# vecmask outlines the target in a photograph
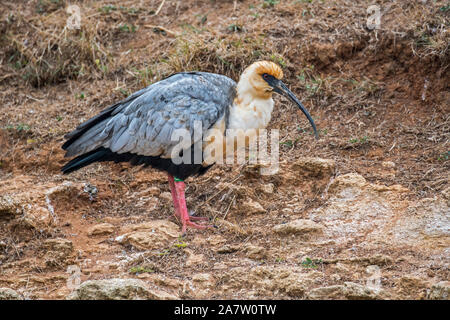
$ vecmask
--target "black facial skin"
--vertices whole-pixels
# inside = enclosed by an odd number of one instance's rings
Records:
[[[289,90],[287,86],[280,80],[269,74],[265,73],[263,74],[262,75],[263,79],[273,88],[273,91],[286,97],[296,104],[305,115],[309,121],[313,128],[316,139],[318,139],[319,138],[315,124],[312,118],[306,109],[293,93]]]

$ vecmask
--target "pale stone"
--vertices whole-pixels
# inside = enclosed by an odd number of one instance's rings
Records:
[[[266,213],[266,211],[260,203],[249,198],[244,202],[241,207],[242,212],[246,214],[257,214]]]
[[[165,220],[155,220],[153,221],[140,224],[127,226],[122,229],[126,233],[116,237],[116,241],[122,244],[130,244],[139,249],[146,249],[161,248],[168,245],[170,241],[172,241],[180,236],[180,228],[172,222]]]
[[[331,159],[325,159],[309,157],[306,157],[297,159],[292,165],[292,169],[298,171],[306,172],[311,176],[317,177],[328,176],[332,174],[335,170],[335,161]]]
[[[72,293],[65,298],[69,300],[142,300],[147,299],[162,300],[177,299],[178,297],[160,290],[148,289],[146,283],[141,280],[133,279],[109,279],[107,280],[90,280],[84,282]]]
[[[429,291],[428,296],[429,299],[434,300],[449,300],[450,298],[450,281],[441,281],[441,282],[434,284]]]
[[[23,300],[23,297],[15,291],[9,288],[0,288],[0,300]]]
[[[267,256],[267,252],[266,248],[250,244],[249,244],[247,245],[246,245],[244,250],[248,257],[252,259],[259,260],[265,259]]]
[[[264,184],[260,186],[261,191],[267,194],[273,194],[274,192],[274,184],[270,183],[266,184]]]
[[[311,220],[303,219],[298,219],[293,221],[283,224],[276,225],[273,229],[275,233],[282,235],[288,235],[290,234],[299,235],[315,233],[321,233],[323,230],[323,226]]]
[[[115,228],[114,225],[107,223],[103,223],[92,226],[88,230],[88,235],[93,236],[104,235],[108,235],[113,233]]]

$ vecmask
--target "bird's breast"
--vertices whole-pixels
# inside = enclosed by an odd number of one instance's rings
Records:
[[[237,98],[235,102],[230,111],[229,125],[227,129],[241,129],[245,130],[250,129],[259,129],[266,128],[271,119],[271,114],[273,109],[274,103],[272,98],[266,99],[256,99],[246,102]]]
[[[238,98],[230,109],[229,119],[227,124],[225,117],[220,118],[205,135],[203,147],[204,164],[207,165],[214,163],[224,163],[226,157],[232,157],[237,150],[249,146],[249,141],[259,134],[258,129],[266,128],[271,118],[271,114],[274,104],[272,98],[268,99],[254,100],[246,104]]]

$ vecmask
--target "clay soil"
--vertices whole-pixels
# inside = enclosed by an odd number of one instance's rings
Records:
[[[382,284],[388,298],[423,299],[432,284],[448,279],[448,250],[439,256],[440,262],[426,265],[431,257],[407,247],[366,246],[363,234],[358,241],[337,242],[332,239],[310,239],[283,237],[273,231],[274,226],[296,219],[311,219],[310,213],[327,204],[326,186],[336,177],[355,172],[372,184],[387,186],[400,185],[408,190],[400,200],[413,203],[448,192],[450,174],[449,6],[447,1],[377,1],[382,13],[379,29],[367,29],[369,1],[165,1],[159,11],[160,1],[70,1],[81,8],[80,29],[67,29],[66,1],[1,1],[0,13],[0,196],[13,196],[19,209],[41,202],[45,219],[36,211],[26,220],[23,212],[15,216],[0,210],[0,287],[10,287],[29,299],[63,299],[72,291],[67,285],[69,265],[81,267],[81,281],[114,278],[139,278],[180,298],[260,298],[303,299],[315,288],[351,282],[364,284],[367,264],[349,258],[387,257],[383,269]],[[110,163],[95,164],[67,176],[61,175],[60,168],[67,161],[61,148],[64,134],[114,102],[172,73],[185,70],[198,70],[225,74],[237,80],[241,71],[252,62],[262,59],[272,60],[282,66],[285,73],[284,81],[297,95],[313,116],[320,132],[320,140],[316,141],[304,116],[287,100],[277,95],[270,128],[280,129],[280,173],[262,177],[255,166],[216,166],[204,176],[187,180],[187,204],[196,214],[214,219],[217,228],[189,231],[185,238],[174,238],[148,248],[118,241],[125,227],[160,220],[178,223],[174,217],[166,175],[155,170]],[[320,274],[297,293],[284,287],[253,287],[238,271],[261,267]],[[308,169],[292,166],[306,157],[327,159],[336,163],[330,174],[308,174]],[[93,228],[106,222],[111,229],[92,235]],[[204,275],[213,285],[199,285],[199,275]],[[346,267],[336,267],[337,261],[345,255]],[[68,247],[66,252],[52,242],[51,238]],[[406,283],[413,273],[411,289]]]

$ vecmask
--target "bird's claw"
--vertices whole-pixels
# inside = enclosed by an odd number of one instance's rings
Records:
[[[190,216],[190,220],[193,221],[208,221],[211,220],[207,217],[204,217]]]
[[[202,230],[208,228],[215,227],[212,225],[201,225],[193,222],[189,219],[182,221],[183,224],[182,229],[182,237],[185,237],[187,227],[189,227]],[[203,221],[206,218],[208,221],[209,219],[205,217],[195,217],[198,218],[202,218]]]
[[[195,213],[196,215],[195,211],[191,210],[189,212],[189,220],[194,221],[208,221],[211,220],[207,217],[204,217],[196,216]]]

